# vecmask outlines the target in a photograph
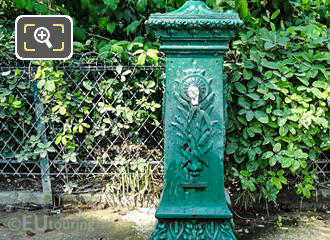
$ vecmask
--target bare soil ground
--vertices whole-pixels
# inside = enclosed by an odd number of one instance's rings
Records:
[[[107,209],[101,210],[84,209],[84,207],[63,209],[57,211],[45,209],[32,208],[18,209],[12,206],[7,206],[4,208],[0,209],[0,240],[110,240],[145,240],[149,238],[155,223],[154,210],[145,208],[132,211]],[[272,215],[268,217],[264,214],[256,214],[245,216],[236,216],[235,223],[236,233],[238,240],[330,240],[330,213],[325,212],[292,212],[288,213],[280,212]]]
[[[330,240],[330,214],[325,212],[310,212],[312,211],[302,212],[280,213],[274,214],[268,217],[263,214],[245,221],[250,221],[250,224],[239,224],[240,220],[236,220],[236,234],[239,240]]]

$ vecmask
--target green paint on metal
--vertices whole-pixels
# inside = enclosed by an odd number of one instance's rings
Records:
[[[196,240],[214,240],[235,239],[235,236],[232,231],[230,221],[226,220],[225,221],[211,220],[198,220],[200,221],[192,220],[186,220],[174,219],[172,220],[163,220],[158,222],[154,231],[152,235],[152,240],[179,240],[183,239]]]
[[[166,79],[163,105],[165,136],[165,184],[160,204],[155,215],[158,221],[152,237],[153,240],[168,239],[235,239],[230,223],[232,215],[227,205],[224,186],[224,158],[225,136],[226,107],[225,98],[225,77],[223,73],[223,56],[228,47],[228,43],[238,26],[242,24],[237,13],[230,11],[223,13],[218,13],[210,9],[202,1],[188,1],[179,9],[173,12],[164,14],[152,14],[146,23],[162,40],[161,50],[166,53]]]

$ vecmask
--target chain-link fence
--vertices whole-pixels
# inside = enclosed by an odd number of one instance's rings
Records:
[[[89,53],[80,56],[76,55],[72,60],[64,62],[23,62],[16,66],[0,66],[0,192],[22,190],[43,192],[48,194],[68,192],[78,193],[104,190],[120,201],[136,201],[136,196],[142,197],[150,195],[159,196],[162,185],[163,165],[163,136],[161,107],[163,91],[164,70],[163,66],[134,66],[127,61],[124,65],[115,55],[110,60],[93,53]],[[329,176],[329,158],[324,154],[322,159],[318,159],[311,167],[316,167],[323,184],[328,184]],[[124,200],[130,195],[132,199]]]
[[[107,179],[108,183],[121,179],[128,173],[149,174],[156,178],[162,175],[163,145],[163,132],[161,118],[161,108],[163,85],[163,66],[137,66],[121,65],[114,56],[112,62],[101,61],[98,54],[86,54],[64,63],[45,62],[40,65],[33,65],[14,67],[1,67],[0,86],[0,116],[1,120],[0,133],[0,176],[4,176],[0,184],[0,191],[13,190],[28,190],[54,192],[89,192],[104,189],[103,179]],[[135,175],[127,178],[127,182],[133,179]],[[138,179],[137,184],[143,184]]]

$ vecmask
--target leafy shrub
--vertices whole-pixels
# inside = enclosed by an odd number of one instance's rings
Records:
[[[329,66],[330,60],[330,47],[326,26],[318,22],[315,17],[305,18],[300,15],[292,25],[282,22],[277,27],[271,20],[270,12],[262,19],[270,25],[260,28],[248,27],[233,44],[235,63],[231,64],[229,95],[230,102],[226,153],[229,158],[227,172],[240,180],[244,191],[252,192],[261,191],[266,199],[275,202],[277,194],[285,185],[290,184],[290,179],[297,179],[294,186],[298,195],[302,194],[306,197],[310,197],[310,191],[315,189],[314,185],[317,180],[314,161],[318,160],[319,154],[330,149],[330,78]]]
[[[61,173],[65,165],[68,172],[79,164],[93,161],[93,169],[98,168],[98,174],[104,173],[111,176],[111,185],[106,189],[118,197],[112,199],[111,203],[116,205],[120,204],[121,195],[130,190],[140,204],[152,204],[159,193],[159,173],[163,171],[161,166],[155,168],[154,163],[158,163],[162,158],[160,143],[162,142],[161,127],[161,110],[162,72],[156,69],[143,71],[133,67],[123,67],[114,54],[113,59],[116,64],[113,69],[103,69],[103,64],[99,62],[98,70],[82,70],[82,64],[88,62],[92,68],[100,59],[92,54],[85,58],[74,59],[62,65],[56,62],[46,61],[34,62],[31,69],[35,76],[32,80],[26,72],[27,68],[2,72],[0,76],[0,118],[2,123],[0,130],[0,158],[16,158],[18,162],[38,160],[48,155],[48,160],[62,164],[57,170]],[[46,141],[38,135],[35,113],[36,108],[42,111],[41,122],[46,125]],[[64,191],[72,192],[75,185],[71,182],[75,178],[69,178],[65,185]],[[35,87],[39,92],[43,111],[35,103]],[[131,206],[135,202],[130,198],[124,203]],[[86,171],[86,176],[93,173]],[[60,67],[66,67],[65,72]],[[84,172],[84,167],[79,170]]]
[[[14,36],[13,21],[8,19],[4,17],[3,16],[0,11],[0,60],[1,66],[17,65],[14,63],[18,60],[17,59],[14,54],[14,47],[15,45],[14,40]]]

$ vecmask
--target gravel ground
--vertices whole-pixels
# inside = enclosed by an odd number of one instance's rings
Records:
[[[297,213],[292,213],[282,216],[283,222],[282,224],[277,224],[271,228],[266,231],[266,233],[262,233],[259,237],[255,238],[251,238],[251,239],[265,240],[263,239],[272,240],[330,240],[330,214],[319,213],[315,212],[295,212]],[[285,224],[286,220],[289,223]]]
[[[48,210],[39,210],[33,211],[21,210],[7,207],[7,208],[0,210],[0,240],[109,240],[144,240],[148,239],[155,223],[154,213],[154,209],[143,208],[132,211],[107,209],[105,210],[96,210],[77,208],[64,211],[60,213],[51,212]],[[330,214],[317,212],[294,212],[292,213],[283,213],[273,214],[269,217],[259,214],[247,217],[237,217],[235,220],[238,240],[330,240]]]

